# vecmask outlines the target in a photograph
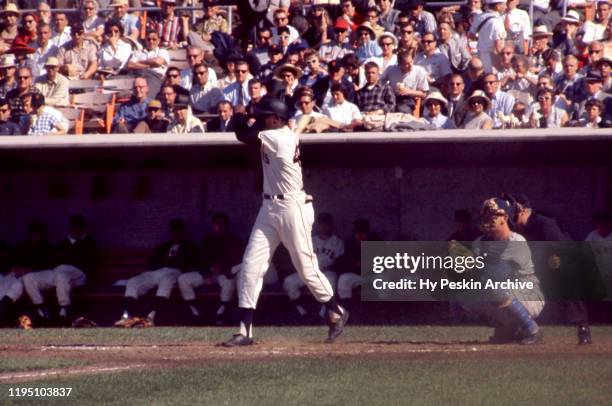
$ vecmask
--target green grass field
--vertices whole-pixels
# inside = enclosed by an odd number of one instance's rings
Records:
[[[79,330],[44,329],[30,331],[0,330],[0,404],[61,404],[67,402],[82,405],[111,404],[159,405],[174,404],[234,405],[466,405],[608,405],[612,396],[612,327],[595,327],[593,331],[595,343],[588,347],[576,347],[573,327],[545,327],[546,344],[532,347],[485,345],[490,329],[481,327],[351,327],[342,342],[331,346],[319,343],[325,332],[323,328],[260,328],[256,330],[258,344],[252,347],[226,350],[213,345],[230,335],[232,330],[224,328],[158,328],[143,330],[125,330],[103,329]],[[72,387],[71,397],[65,399],[20,399],[8,397],[10,387]],[[50,368],[63,371],[55,377],[41,376],[17,377],[16,371],[44,371]],[[86,370],[95,367],[125,366],[132,369],[121,372]]]

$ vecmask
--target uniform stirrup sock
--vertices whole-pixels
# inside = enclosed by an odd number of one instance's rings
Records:
[[[529,314],[527,310],[523,304],[514,298],[511,303],[506,307],[507,311],[510,313],[520,326],[527,334],[532,335],[538,333],[539,329],[538,325]]]
[[[41,305],[37,305],[36,308],[37,313],[40,317],[44,319],[48,319],[49,317],[48,313],[42,304]]]
[[[297,312],[301,315],[299,316],[304,316],[308,313],[307,312],[302,305],[298,304],[294,306],[296,307]]]
[[[223,301],[218,308],[216,312],[216,316],[220,316],[224,314],[226,310],[226,305]]]
[[[340,315],[344,313],[343,312],[335,297],[332,297],[329,301],[325,303],[325,305],[328,311],[331,311],[335,313]]]
[[[200,313],[196,306],[195,299],[191,300],[185,300],[188,306],[190,311],[193,316],[198,317],[200,316]]]
[[[67,306],[63,306],[60,308],[59,315],[61,317],[68,317],[68,311]]]
[[[252,327],[253,321],[254,309],[240,308],[240,334],[241,334],[247,337],[252,338]]]
[[[137,300],[136,298],[126,296],[124,299],[124,318],[129,318],[129,314],[134,314],[135,308],[136,308]]]

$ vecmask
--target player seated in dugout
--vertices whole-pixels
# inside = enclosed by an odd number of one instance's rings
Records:
[[[84,285],[87,278],[87,274],[91,274],[95,268],[96,248],[95,240],[87,233],[85,217],[79,215],[75,215],[70,218],[68,236],[56,246],[53,266],[44,270],[26,273],[22,279],[25,290],[36,309],[37,314],[44,322],[50,319],[48,306],[41,292],[54,288],[56,289],[57,301],[60,307],[59,316],[65,323],[71,312],[70,306],[72,302],[70,295],[73,288]]]
[[[169,223],[169,229],[170,239],[155,247],[149,259],[148,266],[149,271],[144,272],[127,280],[124,301],[124,308],[121,318],[115,323],[115,327],[146,327],[153,326],[155,318],[159,311],[166,308],[172,291],[176,285],[178,277],[185,272],[190,272],[198,269],[200,265],[198,251],[196,244],[186,239],[184,221],[180,219],[172,219]],[[154,305],[145,318],[135,316],[137,309],[138,299],[154,288],[157,288]]]
[[[220,325],[229,322],[236,306],[234,302],[236,294],[236,276],[240,268],[244,246],[241,240],[229,230],[229,216],[225,213],[219,212],[212,215],[211,226],[212,231],[203,238],[201,250],[201,272],[195,271],[182,274],[178,279],[178,286],[182,297],[188,307],[191,314],[197,321],[201,316],[201,312],[196,302],[195,289],[205,284],[205,277],[209,273],[212,278],[220,287],[219,302],[215,314],[215,324]]]

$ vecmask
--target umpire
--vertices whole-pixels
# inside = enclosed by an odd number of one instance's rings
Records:
[[[578,294],[583,295],[590,290],[587,283],[588,275],[583,272],[588,263],[578,250],[570,249],[563,244],[554,244],[545,250],[546,255],[535,255],[538,250],[532,248],[536,265],[536,270],[540,270],[540,277],[546,294],[559,294],[566,298],[576,298]],[[518,231],[530,242],[542,241],[553,242],[568,242],[573,240],[563,231],[555,219],[540,213],[534,210],[528,198],[523,194],[503,196],[513,203],[515,211],[515,225]],[[577,327],[578,345],[584,345],[592,343],[587,310],[583,300],[565,300],[560,302],[568,322],[575,324]]]

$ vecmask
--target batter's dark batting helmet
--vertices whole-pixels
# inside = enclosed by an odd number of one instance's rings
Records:
[[[279,99],[271,97],[264,97],[259,104],[256,105],[255,114],[258,116],[275,115],[282,119],[286,121],[290,119],[288,106],[284,102]]]

